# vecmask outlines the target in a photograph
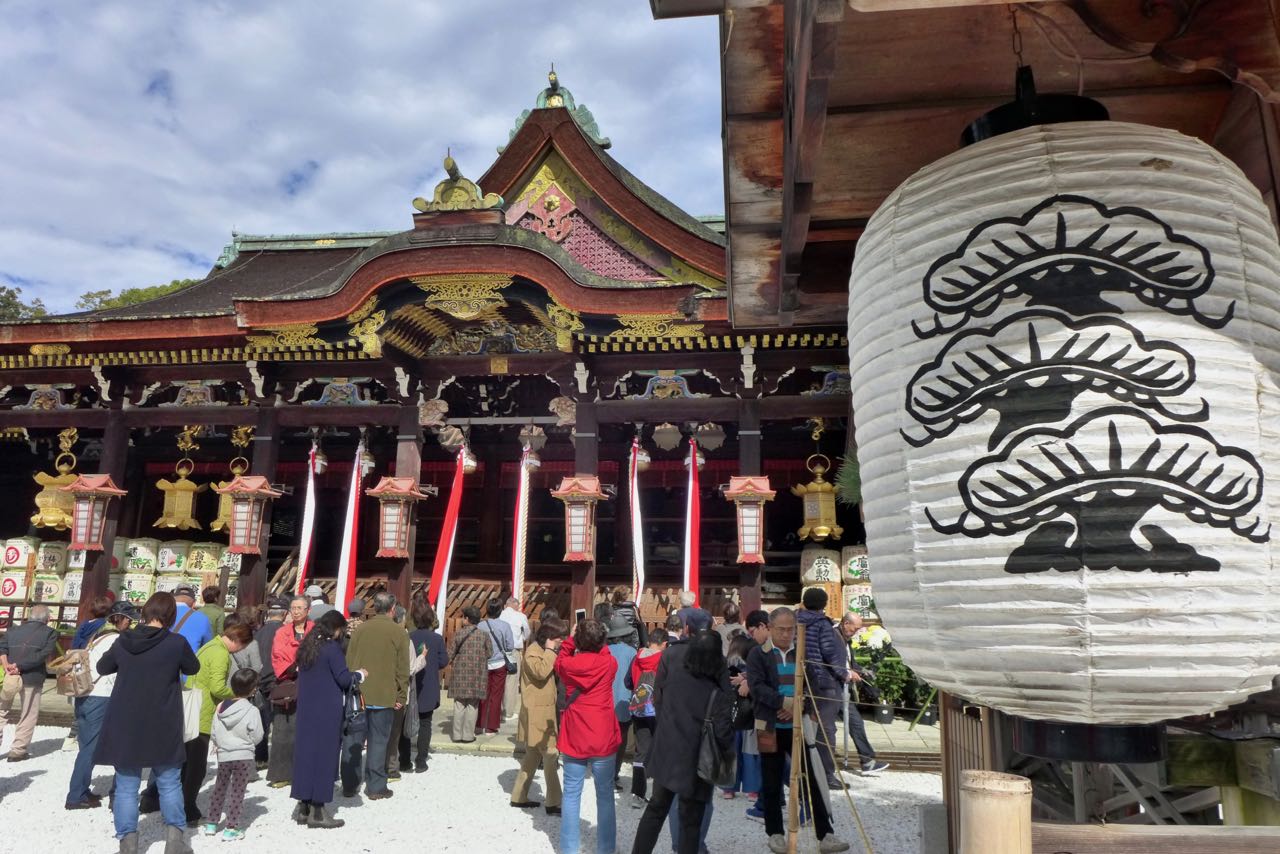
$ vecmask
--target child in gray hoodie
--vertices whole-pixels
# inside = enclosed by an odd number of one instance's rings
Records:
[[[249,699],[257,689],[258,673],[246,668],[235,672],[229,682],[235,698],[221,703],[215,715],[211,736],[218,753],[218,771],[206,821],[201,827],[205,836],[217,835],[219,819],[225,810],[228,819],[222,835],[223,842],[243,839],[244,833],[241,827],[241,812],[246,786],[255,769],[254,748],[264,737],[259,711]]]

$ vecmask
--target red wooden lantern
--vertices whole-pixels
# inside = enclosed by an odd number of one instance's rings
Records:
[[[725,498],[734,502],[736,507],[739,553],[737,559],[738,563],[764,563],[764,503],[773,499],[776,493],[770,486],[768,478],[764,476],[735,476],[730,478],[730,484],[724,492]]]
[[[260,554],[261,524],[266,501],[281,496],[282,492],[272,489],[266,477],[238,475],[225,487],[214,487],[219,494],[230,494],[232,501],[232,511],[229,529],[229,554]]]
[[[415,478],[384,476],[374,488],[366,490],[367,495],[378,499],[380,503],[379,548],[375,556],[381,558],[409,558],[408,541],[413,515],[413,505],[418,501],[438,493],[436,487],[428,486],[420,490]]]
[[[566,546],[565,561],[590,561],[594,560],[595,511],[597,502],[608,497],[603,491],[598,477],[576,475],[563,478],[559,488],[551,492],[552,496],[564,501],[566,508]]]
[[[126,491],[116,487],[110,475],[81,474],[71,483],[59,489],[71,493],[74,501],[72,519],[70,549],[78,551],[103,550],[102,540],[108,504],[112,498],[125,495]]]

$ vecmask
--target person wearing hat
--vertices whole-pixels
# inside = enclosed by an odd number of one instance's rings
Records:
[[[614,709],[619,725],[621,740],[616,752],[614,766],[614,788],[621,791],[619,779],[620,768],[627,745],[631,723],[630,700],[632,692],[625,683],[638,650],[633,646],[634,627],[626,622],[620,621],[607,624],[607,648],[618,664],[613,681]]]
[[[177,604],[177,615],[173,631],[186,639],[193,652],[197,651],[214,637],[212,626],[207,616],[195,608],[196,592],[192,586],[183,584],[176,587],[172,592]]]
[[[269,755],[269,739],[273,716],[273,710],[269,698],[276,681],[271,659],[274,639],[277,631],[283,626],[289,610],[289,598],[280,596],[274,596],[267,599],[266,617],[265,622],[255,635],[255,642],[262,663],[259,672],[258,694],[257,703],[262,719],[263,738],[255,747],[255,760],[258,771],[266,768]]]
[[[317,585],[313,584],[306,589],[305,594],[311,602],[310,608],[308,614],[308,621],[313,622],[326,613],[336,610],[333,606],[328,604],[325,599],[325,595],[322,589]]]
[[[114,673],[106,676],[97,676],[90,694],[75,699],[75,713],[78,726],[78,751],[73,768],[65,808],[71,810],[95,808],[101,806],[101,799],[91,792],[90,785],[94,765],[93,758],[116,678]],[[127,630],[140,616],[136,607],[128,601],[117,601],[109,608],[102,626],[88,638],[85,647],[89,653],[89,670],[96,675],[98,662],[119,637],[120,632]]]

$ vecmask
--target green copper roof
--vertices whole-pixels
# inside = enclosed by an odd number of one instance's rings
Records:
[[[602,136],[593,115],[585,105],[577,105],[571,91],[560,85],[553,65],[548,77],[549,85],[537,95],[535,109],[562,107],[566,109],[579,127],[589,139],[602,149],[611,148],[611,140]],[[530,115],[531,110],[524,110],[517,119],[508,139],[513,139]],[[497,149],[499,154],[503,152],[505,145]]]
[[[215,269],[224,269],[234,262],[241,252],[267,250],[271,251],[358,248],[366,247],[398,232],[386,231],[380,232],[329,233],[310,234],[254,235],[232,233],[232,242],[226,245],[214,265]]]

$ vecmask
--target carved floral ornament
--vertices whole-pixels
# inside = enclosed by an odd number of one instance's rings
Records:
[[[503,203],[502,197],[493,193],[483,194],[477,184],[462,176],[455,160],[450,156],[445,156],[444,165],[448,178],[437,185],[431,202],[421,197],[413,199],[413,205],[417,210],[426,213],[490,209],[500,207]]]
[[[416,276],[409,280],[428,295],[424,304],[426,308],[442,312],[460,320],[468,321],[476,319],[487,312],[508,305],[500,292],[512,284],[511,275],[483,273],[479,274],[455,274]]]
[[[647,315],[634,315],[617,317],[622,327],[608,334],[608,338],[673,338],[702,336],[704,324],[681,322],[680,315],[649,314]]]

